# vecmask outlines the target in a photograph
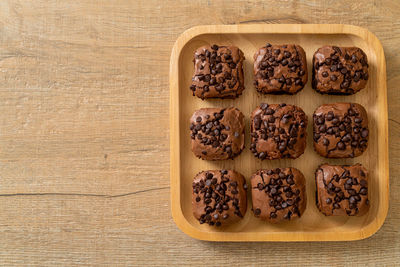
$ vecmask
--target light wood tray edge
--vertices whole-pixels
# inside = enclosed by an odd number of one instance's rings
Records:
[[[170,178],[171,207],[172,216],[179,229],[193,238],[210,241],[236,241],[240,242],[257,241],[347,241],[364,239],[370,237],[380,229],[384,222],[387,215],[389,204],[389,170],[388,147],[388,124],[387,101],[386,66],[383,48],[378,38],[372,33],[366,29],[358,26],[337,24],[248,24],[244,25],[213,25],[197,26],[189,29],[180,35],[173,46],[170,62]],[[182,212],[180,204],[180,148],[179,117],[179,59],[182,49],[186,43],[196,36],[208,33],[308,33],[313,34],[352,34],[365,40],[375,51],[377,58],[377,68],[381,71],[377,79],[383,90],[378,95],[376,102],[380,110],[384,111],[378,123],[378,139],[380,144],[378,150],[380,157],[378,164],[380,172],[379,174],[380,184],[385,187],[379,191],[380,204],[377,216],[372,222],[360,230],[343,234],[335,232],[313,232],[281,233],[277,232],[257,233],[203,232],[198,230],[187,221]]]

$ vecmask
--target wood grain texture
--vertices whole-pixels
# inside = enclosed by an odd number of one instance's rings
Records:
[[[387,0],[333,1],[241,1],[237,0],[205,1],[140,0],[94,1],[17,1],[5,0],[0,2],[0,232],[0,265],[62,265],[188,265],[195,263],[218,265],[277,265],[283,263],[294,265],[396,265],[400,258],[400,179],[400,92],[398,88],[400,81],[400,2]],[[168,102],[169,94],[168,77],[170,53],[176,38],[185,30],[196,25],[241,23],[338,23],[359,25],[372,31],[382,41],[387,61],[388,102],[389,108],[390,205],[387,219],[380,231],[369,239],[347,243],[212,243],[193,240],[178,230],[171,218],[169,199],[169,157]]]

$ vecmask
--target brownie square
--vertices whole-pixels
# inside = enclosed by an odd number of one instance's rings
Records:
[[[258,92],[266,94],[294,94],[303,89],[307,81],[308,77],[306,58],[305,52],[301,46],[292,44],[278,45],[272,45],[268,43],[265,47],[260,48],[254,55],[254,71],[255,79],[254,84]]]
[[[251,117],[251,144],[250,149],[256,157],[262,160],[267,159],[296,158],[303,154],[306,146],[306,137],[307,117],[302,109],[293,105],[288,105],[284,104],[262,104],[253,111]]]
[[[366,169],[360,164],[350,166],[344,165],[334,165],[324,164],[319,166],[315,173],[316,187],[316,203],[319,210],[326,216],[339,215],[360,216],[364,214],[369,210],[368,189],[368,179]]]
[[[192,186],[192,203],[193,215],[201,224],[205,223],[216,226],[227,225],[239,221],[245,215],[247,208],[247,185],[244,177],[239,173],[232,170],[209,170],[198,173],[194,178]]]
[[[192,149],[193,153],[198,157],[205,160],[220,160],[231,159],[240,154],[244,147],[244,127],[245,129],[244,115],[236,108],[231,107],[226,109],[216,108],[203,108],[194,112],[190,120],[191,139]]]
[[[314,148],[317,153],[324,157],[331,158],[343,158],[356,157],[362,154],[367,148],[369,132],[368,127],[368,119],[366,111],[361,105],[354,103],[334,103],[322,105],[315,110],[313,117]]]
[[[234,46],[220,46],[213,44],[215,45],[201,47],[196,50],[194,56],[194,74],[190,88],[194,95],[202,99],[209,98],[235,98],[242,94],[244,87],[243,60],[245,59],[243,52],[238,48]]]
[[[346,95],[353,94],[357,92],[365,87],[369,76],[368,73],[368,62],[366,54],[359,47],[347,47],[325,46],[318,49],[313,56],[313,68],[312,87],[321,94],[342,94]]]
[[[255,216],[267,221],[275,223],[285,220],[290,220],[301,217],[306,207],[307,200],[306,196],[305,179],[302,173],[298,170],[294,168],[276,168],[278,169],[264,170],[258,170],[251,178],[253,212]]]

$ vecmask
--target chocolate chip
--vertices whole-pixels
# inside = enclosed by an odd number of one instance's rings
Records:
[[[266,115],[270,115],[274,114],[275,111],[273,109],[269,108],[268,108],[265,113]]]
[[[341,85],[342,88],[348,88],[350,85],[351,84],[347,81],[344,81]]]
[[[327,77],[329,76],[328,72],[324,71],[322,74],[322,76],[326,78]]]
[[[214,50],[218,50],[219,46],[215,44],[214,44],[210,47]]]
[[[291,57],[291,53],[288,51],[284,51],[284,57],[288,58]]]
[[[263,190],[264,189],[264,185],[260,183],[258,183],[257,187],[259,190]]]
[[[345,150],[346,147],[344,143],[342,142],[338,142],[337,145],[338,149],[341,150]]]
[[[333,74],[330,76],[330,78],[332,81],[336,81],[337,80],[337,76]]]
[[[362,118],[360,117],[356,117],[358,118],[355,118],[354,122],[357,123],[361,123],[362,122]]]
[[[260,107],[262,110],[266,110],[268,108],[268,104],[266,103],[262,103],[260,106]]]
[[[327,198],[326,200],[326,204],[331,204],[332,203],[332,199],[331,198]]]
[[[368,129],[364,129],[363,131],[362,129],[361,135],[364,139],[365,138],[369,135],[369,133]]]
[[[274,195],[278,192],[276,188],[274,186],[273,188],[271,188],[270,192],[273,196]]]
[[[367,195],[368,190],[366,190],[368,189],[364,187],[362,188],[361,188],[359,193],[362,195]]]

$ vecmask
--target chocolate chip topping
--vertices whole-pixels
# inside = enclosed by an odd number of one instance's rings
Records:
[[[368,127],[368,118],[365,110],[361,105],[353,103],[334,103],[332,104],[326,104],[317,108],[313,116],[314,149],[322,156],[330,158],[338,158],[355,157],[361,155],[367,148],[369,132]]]
[[[260,48],[258,52],[254,54],[254,71],[255,79],[254,84],[258,92],[264,93],[279,94],[285,93],[288,94],[295,94],[303,88],[307,81],[308,76],[305,52],[301,46],[289,44],[290,45],[272,45],[268,44],[264,47]]]
[[[194,217],[199,220],[200,224],[206,223],[210,225],[220,226],[238,221],[245,215],[247,207],[247,195],[246,191],[247,187],[245,179],[241,174],[231,170],[209,170],[197,174],[192,185],[192,205]]]
[[[326,215],[346,215],[351,216],[358,215],[362,215],[367,212],[369,208],[368,191],[368,180],[365,169],[359,164],[350,166],[342,165],[344,166],[323,164],[317,170],[315,176],[317,189],[316,200],[319,210]]]
[[[251,177],[253,212],[256,217],[273,222],[278,222],[284,220],[290,220],[301,216],[305,210],[306,204],[305,179],[302,173],[298,170],[294,168],[276,168],[278,169],[264,170],[259,170]]]
[[[244,147],[244,126],[245,128],[244,116],[238,109],[234,108],[219,109],[217,108],[204,108],[196,111],[192,116],[190,122],[190,127],[193,153],[198,157],[207,160],[218,160],[231,159],[240,154]]]
[[[260,159],[296,158],[303,154],[306,146],[306,137],[307,117],[301,108],[293,105],[288,105],[284,104],[263,104],[252,112],[251,134],[251,142],[250,149],[253,154]]]
[[[190,88],[194,95],[195,95],[202,99],[209,98],[235,98],[239,96],[244,89],[243,60],[245,59],[242,51],[234,46],[223,46],[214,45],[210,46],[203,46],[196,50],[194,56],[194,74]]]
[[[329,94],[354,94],[365,87],[368,79],[368,62],[366,54],[359,48],[355,47],[347,47],[325,46],[318,49],[313,56],[313,68],[312,87],[320,93]]]

